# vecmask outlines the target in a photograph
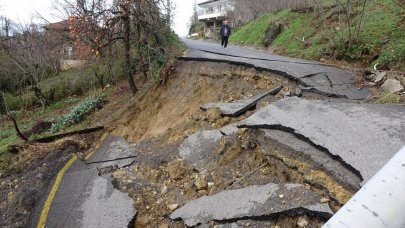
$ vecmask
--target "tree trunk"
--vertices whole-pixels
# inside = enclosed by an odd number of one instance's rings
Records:
[[[133,78],[131,63],[131,54],[130,33],[130,29],[129,12],[126,11],[126,15],[123,19],[124,23],[124,36],[125,56],[125,72],[127,76],[128,81],[133,95],[137,94],[137,88],[135,82]]]
[[[101,89],[104,89],[105,85],[104,76],[104,74],[98,74],[96,71],[94,72],[96,79],[97,77],[98,83]]]
[[[18,136],[25,141],[29,141],[21,132],[19,129],[19,128],[16,121],[11,115],[7,114],[5,115],[9,118],[10,118],[13,123]]]
[[[46,106],[46,100],[40,88],[36,85],[32,85],[32,89],[35,95],[39,100],[44,110]]]

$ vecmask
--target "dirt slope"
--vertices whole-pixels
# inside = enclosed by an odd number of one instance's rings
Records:
[[[134,199],[134,205],[138,211],[135,222],[135,227],[185,227],[182,221],[173,221],[167,218],[174,209],[189,201],[205,195],[211,195],[229,189],[243,188],[252,185],[262,185],[268,183],[296,183],[306,185],[307,188],[324,196],[324,201],[329,201],[332,209],[336,210],[352,196],[353,189],[341,183],[329,173],[321,169],[319,165],[297,157],[292,149],[269,140],[258,130],[240,130],[234,134],[224,137],[212,152],[212,158],[204,166],[205,171],[199,172],[179,157],[178,148],[186,137],[199,130],[216,129],[244,119],[256,111],[252,110],[239,117],[233,118],[221,116],[219,109],[211,109],[205,112],[198,107],[208,102],[227,102],[258,94],[283,84],[284,88],[277,96],[270,96],[259,102],[256,106],[261,107],[282,97],[286,91],[294,91],[298,84],[281,76],[229,64],[180,61],[176,64],[175,70],[168,80],[166,85],[157,86],[148,91],[140,100],[130,105],[123,118],[113,122],[110,133],[124,137],[128,141],[136,143],[139,154],[138,163],[113,172],[115,187],[127,193]],[[293,214],[295,213],[263,218],[267,225],[275,227],[296,227],[299,222],[308,221],[307,227],[320,227],[325,220],[316,214]],[[322,96],[311,94],[303,94],[307,99],[327,99]],[[254,220],[251,225],[260,226]],[[219,225],[214,221],[210,226]]]

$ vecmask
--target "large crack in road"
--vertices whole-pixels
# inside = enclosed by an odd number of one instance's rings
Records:
[[[168,80],[166,85],[150,91],[128,111],[127,115],[114,125],[98,150],[89,160],[75,163],[68,172],[49,215],[49,226],[62,224],[73,227],[120,227],[124,226],[149,227],[179,227],[196,226],[241,227],[247,223],[253,226],[294,226],[303,221],[310,226],[321,226],[396,152],[399,145],[405,143],[405,137],[398,132],[405,132],[405,110],[399,106],[359,104],[349,100],[337,98],[348,97],[358,99],[369,93],[358,89],[353,85],[354,79],[345,72],[338,69],[329,72],[329,66],[293,61],[284,58],[280,61],[263,61],[264,54],[257,58],[249,57],[240,58],[222,53],[216,56],[208,50],[191,53],[191,57],[179,57],[174,74]],[[282,94],[302,87],[303,98],[287,97]],[[264,62],[287,64],[283,66],[260,65]],[[297,65],[317,68],[299,71]],[[346,92],[343,85],[350,85]],[[311,89],[320,95],[309,93]]]
[[[286,76],[301,83],[306,86],[313,87],[313,91],[324,95],[336,97],[341,97],[353,99],[363,99],[367,98],[372,94],[365,88],[359,88],[354,85],[355,82],[352,73],[327,65],[311,61],[300,60],[266,53],[261,51],[249,50],[237,47],[232,47],[220,50],[215,44],[195,41],[185,41],[189,48],[187,56],[179,59],[186,60],[186,58],[199,61],[220,61],[254,67],[259,70],[264,70]],[[307,75],[313,75],[318,77],[321,75],[324,77],[315,79]],[[317,72],[326,72],[323,74]]]
[[[227,56],[231,57],[235,57],[244,59],[259,60],[267,61],[271,62],[290,63],[300,64],[307,65],[316,65],[330,67],[332,66],[330,65],[320,63],[312,62],[307,62],[291,61],[272,59],[262,58],[246,57],[239,55],[234,55],[217,52],[204,50],[202,49],[197,49],[200,51],[213,54]]]

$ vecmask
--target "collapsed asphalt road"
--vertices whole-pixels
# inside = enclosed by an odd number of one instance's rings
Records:
[[[296,80],[306,87],[303,89],[329,96],[342,97],[352,99],[366,99],[371,95],[368,89],[357,87],[353,75],[349,72],[320,63],[316,62],[293,58],[276,55],[267,52],[234,46],[232,45],[225,49],[221,48],[219,44],[192,40],[183,40],[189,49],[187,55],[182,59],[186,60],[201,61],[219,61],[249,66],[283,75],[292,79]]]
[[[83,227],[126,227],[132,222],[136,212],[132,205],[131,200],[127,195],[115,189],[112,182],[111,171],[133,163],[136,158],[134,145],[128,144],[122,138],[109,135],[104,139],[103,143],[97,150],[92,157],[85,161],[77,160],[75,157],[71,159],[66,167],[65,172],[60,172],[61,178],[59,183],[57,178],[44,204],[37,208],[37,219],[30,226],[47,227],[70,227],[74,228]]]
[[[405,144],[405,107],[397,105],[381,105],[346,103],[341,103],[313,101],[293,97],[281,100],[260,110],[237,127],[244,128],[269,129],[279,129],[293,134],[309,142],[316,147],[333,156],[361,176],[362,184],[366,182],[394,156]]]
[[[136,110],[117,123],[112,133],[122,137],[108,135],[101,146],[87,161],[75,161],[64,175],[50,205],[42,207],[42,211],[48,210],[44,226],[49,227],[126,227],[133,224],[137,227],[185,227],[189,226],[210,227],[271,227],[279,226],[318,227],[325,223],[368,179],[376,173],[405,142],[405,110],[403,106],[389,105],[361,104],[355,100],[367,98],[371,93],[366,89],[357,88],[351,73],[315,62],[273,55],[264,52],[231,46],[222,50],[215,44],[196,41],[185,41],[189,47],[188,56],[180,59],[176,74],[170,78],[165,86],[156,91],[152,91],[134,105]],[[300,86],[304,92],[303,98],[285,97],[281,94],[295,89]],[[246,73],[250,67],[269,72],[276,72],[282,75],[266,74],[263,78],[259,70]],[[322,94],[316,100],[306,95],[312,93]]]

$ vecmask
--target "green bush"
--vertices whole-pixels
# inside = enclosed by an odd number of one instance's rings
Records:
[[[65,81],[60,83],[54,87],[55,91],[54,97],[55,101],[58,101],[70,95],[72,93],[70,92],[71,84],[67,81]]]
[[[161,68],[165,65],[167,61],[167,57],[166,53],[156,51],[152,51],[151,54],[152,74],[154,78],[154,79],[158,80],[160,75]]]
[[[66,115],[61,116],[60,120],[52,125],[52,132],[57,132],[62,129],[70,126],[81,121],[85,116],[89,114],[106,102],[106,96],[104,93],[103,95],[95,97],[89,97],[87,98]]]
[[[23,108],[32,107],[38,105],[39,105],[39,101],[37,97],[33,94],[34,93],[30,91],[26,93],[25,93],[22,95],[21,96],[9,94],[5,94],[7,104],[9,108],[9,110],[20,110]]]
[[[96,86],[97,80],[94,76],[94,75],[91,69],[85,69],[87,70],[83,70],[82,74],[79,75],[75,81],[72,87],[72,94],[78,95],[82,95],[83,94],[92,88],[93,88]]]
[[[189,35],[196,33],[204,32],[204,23],[199,21],[195,22],[193,22],[190,27],[189,31]]]

